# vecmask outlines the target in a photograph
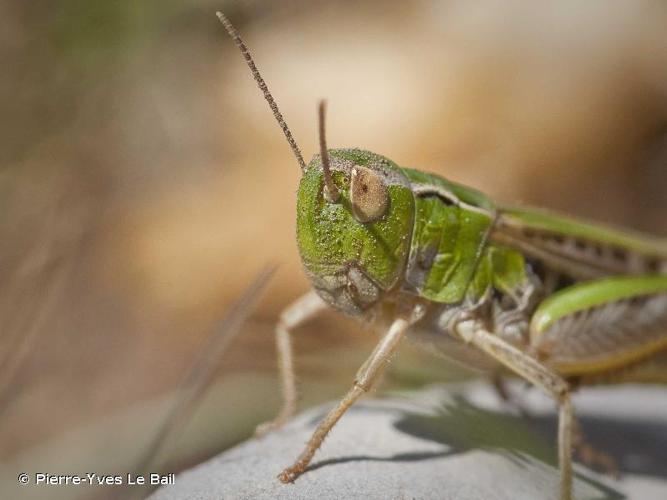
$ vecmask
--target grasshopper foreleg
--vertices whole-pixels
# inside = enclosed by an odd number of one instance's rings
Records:
[[[404,319],[396,319],[376,347],[370,356],[361,367],[356,376],[352,387],[335,408],[330,411],[317,427],[303,451],[293,465],[281,472],[278,477],[282,483],[291,482],[306,470],[316,452],[329,432],[342,416],[354,403],[360,397],[371,389],[376,379],[381,373],[394,352],[409,326],[415,319],[411,321]]]
[[[545,391],[556,401],[559,409],[559,423],[558,440],[560,475],[560,500],[570,500],[572,491],[572,426],[573,416],[570,398],[570,387],[564,379],[533,358],[494,334],[487,331],[479,321],[472,319],[467,319],[456,324],[454,331],[465,341],[483,351],[514,372]]]
[[[255,431],[255,436],[260,437],[272,430],[280,427],[295,413],[297,398],[295,375],[293,361],[291,337],[290,331],[315,316],[327,307],[320,297],[313,290],[299,298],[283,311],[276,326],[275,334],[276,346],[282,393],[282,406],[275,419],[258,425]]]

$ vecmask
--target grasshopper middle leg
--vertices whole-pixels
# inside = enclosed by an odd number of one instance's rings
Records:
[[[353,386],[335,408],[331,410],[318,426],[302,452],[293,465],[281,472],[278,477],[282,483],[291,482],[306,470],[316,452],[329,432],[342,416],[354,403],[360,396],[369,391],[394,352],[409,326],[410,322],[404,319],[397,319],[392,324],[388,331],[375,348],[373,352],[357,373]]]
[[[276,428],[280,427],[295,413],[297,398],[296,383],[295,379],[290,331],[318,314],[327,307],[320,297],[313,290],[299,298],[283,311],[276,326],[275,335],[282,394],[282,406],[275,419],[258,425],[254,434],[259,437]]]
[[[570,387],[564,379],[532,357],[492,333],[488,332],[478,321],[470,319],[462,321],[456,325],[455,331],[466,341],[480,349],[528,381],[544,390],[557,402],[559,410],[558,452],[560,471],[560,500],[570,500],[572,493],[572,438],[573,416],[570,394]]]

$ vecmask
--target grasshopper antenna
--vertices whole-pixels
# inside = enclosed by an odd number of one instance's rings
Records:
[[[241,52],[258,86],[262,92],[272,111],[274,116],[282,130],[300,166],[301,170],[305,172],[306,166],[299,148],[290,131],[280,111],[265,82],[256,66],[252,57],[247,47],[238,32],[224,14],[218,11],[216,15]]]
[[[327,149],[325,129],[326,113],[326,100],[320,100],[318,106],[319,140],[320,153],[326,189],[324,194],[327,200],[332,203],[337,201],[339,197],[339,192],[332,178],[330,167],[330,161]]]

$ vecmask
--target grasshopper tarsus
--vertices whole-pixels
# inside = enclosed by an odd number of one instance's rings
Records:
[[[286,484],[293,484],[298,477],[306,471],[307,467],[306,465],[303,466],[297,465],[286,468],[277,476],[281,483]]]
[[[266,436],[266,435],[283,427],[287,419],[280,417],[270,421],[264,422],[256,426],[253,434],[256,439],[261,439]]]

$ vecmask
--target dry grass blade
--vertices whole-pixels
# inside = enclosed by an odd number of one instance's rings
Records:
[[[168,449],[170,443],[174,441],[194,410],[198,401],[206,390],[217,367],[217,362],[224,353],[229,345],[239,332],[275,271],[276,266],[268,266],[260,272],[240,298],[227,312],[218,325],[204,342],[200,349],[191,369],[185,376],[176,392],[175,403],[165,418],[137,468],[139,474],[158,470],[163,460],[162,454]]]

